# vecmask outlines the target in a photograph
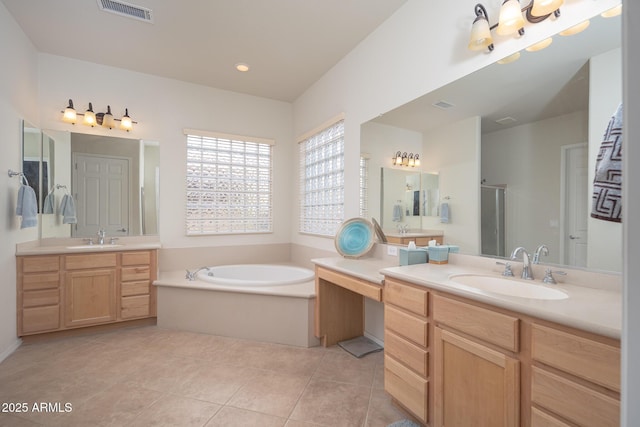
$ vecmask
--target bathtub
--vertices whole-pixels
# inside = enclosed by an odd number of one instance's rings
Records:
[[[154,284],[157,288],[157,322],[159,327],[246,339],[305,347],[317,346],[319,342],[313,333],[315,294],[315,273],[311,270],[290,265],[268,264],[240,264],[210,267],[198,273],[196,281],[186,280],[184,271],[162,272]]]

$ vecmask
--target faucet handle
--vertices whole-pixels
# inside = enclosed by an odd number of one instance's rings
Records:
[[[508,262],[496,262],[496,265],[504,265],[505,267],[503,272],[502,275],[506,277],[512,277],[514,276],[513,272],[511,268],[511,264]]]
[[[545,276],[542,281],[543,283],[550,284],[555,284],[557,283],[554,277],[553,278],[553,273],[560,275],[566,275],[567,273],[563,271],[557,270],[554,271],[549,268],[548,267],[545,271]]]
[[[82,240],[87,243],[89,245],[93,245],[94,243],[92,238],[86,238]]]
[[[185,278],[191,281],[195,280],[195,274],[194,272],[190,272],[187,268]]]
[[[111,237],[110,240],[110,244],[113,244],[111,245],[115,244],[116,241],[120,239],[116,237]]]

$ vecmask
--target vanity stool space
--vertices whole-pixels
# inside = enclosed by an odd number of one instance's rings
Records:
[[[407,410],[425,425],[438,427],[471,425],[499,427],[619,426],[620,405],[620,341],[540,319],[395,278],[385,276],[383,298],[385,305],[385,389],[393,398],[395,403]]]
[[[69,253],[34,255],[20,255],[16,257],[17,267],[17,322],[18,336],[23,336],[127,321],[137,319],[151,318],[156,316],[156,302],[155,289],[151,284],[157,277],[157,249],[145,250],[117,251],[101,251],[97,253]]]

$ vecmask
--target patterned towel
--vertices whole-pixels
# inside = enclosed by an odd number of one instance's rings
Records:
[[[622,222],[622,211],[621,207],[622,197],[622,170],[623,110],[621,103],[611,119],[604,135],[597,157],[593,192],[591,217],[607,221]]]

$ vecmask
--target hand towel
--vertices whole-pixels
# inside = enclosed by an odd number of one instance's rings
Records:
[[[43,205],[43,209],[42,213],[45,214],[53,214],[54,212],[55,200],[55,195],[52,190],[46,197],[45,197]]]
[[[440,207],[440,222],[443,223],[449,223],[450,219],[449,203],[442,203]]]
[[[21,224],[21,228],[35,227],[37,224],[37,201],[35,191],[29,186],[25,185],[21,185],[18,193],[18,197],[16,209],[16,215],[22,216]]]
[[[70,194],[65,194],[61,202],[60,207],[60,213],[63,217],[63,224],[73,224],[77,223],[75,203],[73,198]]]
[[[395,204],[397,205],[394,205],[393,210],[392,221],[394,222],[398,222],[402,221],[402,208],[399,204]]]
[[[592,206],[591,217],[607,221],[622,222],[622,171],[623,109],[621,103],[610,120],[601,143],[597,157],[592,199]]]

